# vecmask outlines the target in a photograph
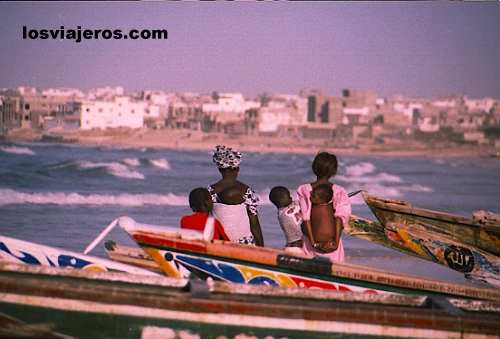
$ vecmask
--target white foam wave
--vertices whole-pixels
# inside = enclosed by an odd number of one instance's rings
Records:
[[[170,170],[171,168],[171,167],[167,159],[163,158],[158,158],[160,159],[151,159],[147,160],[154,166],[165,170]]]
[[[4,147],[0,147],[0,150],[6,153],[16,154],[23,155],[35,155],[35,153],[30,149],[26,147],[10,146],[6,146]]]
[[[111,163],[103,162],[98,162],[96,163],[88,161],[79,161],[78,166],[83,169],[105,168],[107,172],[114,176],[132,179],[139,179],[143,180],[145,178],[143,174],[137,171],[130,170],[128,167],[123,164],[116,162],[109,162]]]
[[[413,184],[410,186],[403,186],[399,188],[399,189],[403,191],[418,192],[433,192],[433,189],[429,187],[423,185],[417,184]]]
[[[387,182],[398,183],[402,182],[401,177],[383,172],[378,174],[370,176],[346,176],[340,175],[336,176],[337,180],[345,182],[366,183],[374,183]]]
[[[372,163],[366,162],[362,162],[349,166],[346,167],[346,174],[349,176],[356,176],[356,177],[375,172],[376,167]]]
[[[130,166],[136,167],[140,165],[140,163],[139,159],[135,158],[126,158],[122,160],[123,163]]]
[[[375,183],[370,183],[368,184],[364,184],[354,187],[350,187],[347,191],[352,191],[362,189],[366,191],[370,194],[382,197],[389,198],[399,198],[403,196],[400,187],[390,187],[382,185]],[[351,204],[355,205],[359,205],[364,203],[361,194],[356,195],[350,198]]]
[[[129,194],[125,193],[116,195],[96,194],[85,195],[77,193],[50,192],[42,193],[26,193],[8,189],[0,189],[0,205],[17,204],[24,204],[29,203],[33,204],[80,205],[115,205],[135,207],[147,205],[188,206],[188,201],[187,196],[170,193],[164,195],[158,194]]]

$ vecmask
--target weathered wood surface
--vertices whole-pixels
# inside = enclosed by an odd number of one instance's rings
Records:
[[[150,324],[172,327],[175,321],[181,321],[183,329],[190,326],[199,329],[205,326],[217,325],[220,333],[239,333],[229,331],[234,328],[269,329],[269,334],[281,329],[291,331],[291,338],[295,330],[302,336],[315,333],[346,333],[352,335],[373,335],[407,337],[457,337],[482,335],[495,338],[500,332],[500,314],[480,310],[466,314],[455,315],[431,302],[418,302],[419,298],[412,298],[416,302],[397,306],[371,299],[347,294],[341,297],[333,294],[314,296],[314,291],[303,291],[303,295],[293,297],[279,289],[273,293],[272,288],[261,286],[245,286],[245,291],[234,291],[235,285],[216,283],[211,286],[204,285],[196,290],[189,285],[184,287],[161,287],[144,282],[159,279],[154,277],[141,277],[140,282],[128,281],[122,273],[101,273],[90,279],[84,278],[80,273],[65,269],[29,266],[16,268],[13,264],[0,264],[0,313],[9,311],[23,315],[29,314],[53,320],[56,332],[59,328],[72,329],[71,324],[58,322],[59,317],[50,318],[56,311],[70,314],[65,319],[73,319],[77,333],[70,331],[69,334],[78,336],[90,326],[79,320],[98,316],[107,317],[108,322],[100,324],[109,337],[126,337]],[[126,323],[125,332],[117,333],[118,322]],[[401,299],[409,301],[411,297]]]
[[[500,261],[499,257],[470,245],[465,246],[461,243],[442,233],[433,232],[420,225],[412,225],[388,223],[385,226],[377,222],[358,217],[352,216],[349,223],[345,229],[346,233],[352,236],[361,238],[401,252],[437,263],[464,274],[466,278],[486,282],[493,286],[500,286]]]
[[[347,226],[344,228],[344,232],[349,235],[358,238],[370,241],[388,248],[393,249],[406,254],[414,256],[419,257],[419,255],[403,246],[399,245],[388,238],[385,233],[385,227],[378,222],[352,215]]]
[[[472,219],[446,213],[419,208],[415,208],[408,203],[403,201],[383,199],[363,193],[363,197],[366,203],[382,225],[386,225],[390,223],[398,225],[419,225],[433,232],[443,234],[450,237],[460,243],[473,246],[496,255],[500,255],[500,224],[486,223],[488,224],[482,224]]]
[[[105,250],[108,257],[113,260],[119,262],[127,264],[136,266],[147,269],[157,272],[162,272],[160,268],[156,262],[146,253],[140,248],[136,248],[132,247],[119,245],[110,240],[105,243]]]
[[[9,338],[13,339],[18,338],[30,339],[28,338],[61,339],[73,339],[74,337],[55,332],[52,330],[54,326],[51,324],[44,323],[40,324],[28,324],[18,319],[0,312],[0,338]]]

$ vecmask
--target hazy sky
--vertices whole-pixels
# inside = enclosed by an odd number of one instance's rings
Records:
[[[491,96],[500,98],[500,2],[490,2],[354,3],[211,3],[126,2],[122,3],[0,3],[0,87],[13,87],[23,85],[46,87],[64,86],[85,89],[101,86],[124,86],[126,90],[155,89],[209,93],[213,91],[239,91],[250,97],[265,91],[273,93],[297,93],[302,88],[321,88],[326,94],[339,95],[341,88],[372,89],[382,96],[397,94],[413,96],[433,96],[453,94],[465,94],[471,97]],[[22,40],[22,25],[38,29],[56,29],[63,24],[67,29],[79,26],[98,29],[167,28],[169,40],[85,40],[78,44],[70,40]]]

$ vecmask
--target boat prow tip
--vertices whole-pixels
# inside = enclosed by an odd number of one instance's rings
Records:
[[[126,230],[135,228],[136,224],[135,220],[127,216],[122,216],[118,218],[118,224],[121,228]]]

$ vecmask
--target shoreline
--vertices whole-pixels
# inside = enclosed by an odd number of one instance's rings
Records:
[[[344,147],[318,140],[299,140],[292,138],[252,136],[243,136],[233,137],[221,134],[207,134],[199,131],[177,130],[163,129],[165,130],[105,131],[90,131],[41,133],[33,130],[16,131],[0,139],[9,142],[44,142],[64,144],[73,144],[85,146],[111,146],[137,148],[146,147],[184,151],[212,151],[217,144],[224,144],[243,152],[266,154],[305,154],[313,155],[321,151],[327,151],[339,155],[362,156],[401,157],[403,158],[415,157],[435,159],[444,158],[459,158],[476,159],[498,157],[498,152],[491,148],[472,145],[462,145],[451,147],[431,147],[422,143],[412,143],[396,145],[370,144],[361,144],[354,147]]]

